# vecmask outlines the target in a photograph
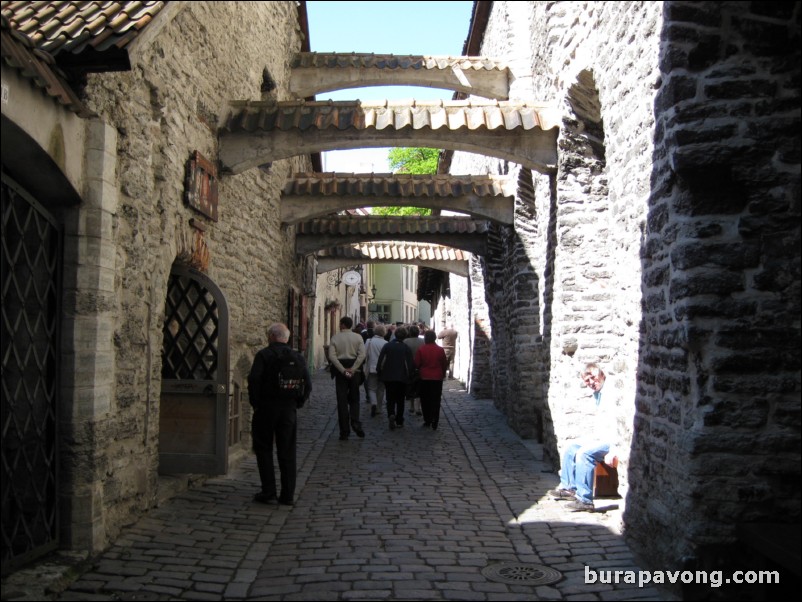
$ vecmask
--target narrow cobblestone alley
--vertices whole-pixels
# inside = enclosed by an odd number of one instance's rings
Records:
[[[338,441],[333,386],[326,373],[317,373],[313,398],[299,413],[299,480],[295,507],[265,506],[251,502],[259,480],[251,457],[229,476],[209,480],[202,486],[173,498],[128,528],[100,558],[60,596],[61,600],[235,599],[302,600],[417,599],[422,600],[661,599],[666,593],[629,585],[585,584],[585,564],[594,569],[635,569],[630,552],[619,532],[622,501],[596,501],[601,512],[572,514],[544,495],[558,480],[538,458],[539,449],[520,440],[489,400],[473,400],[455,380],[447,381],[439,430],[422,429],[419,417],[408,417],[405,428],[390,432],[383,417],[363,417],[367,438]],[[558,582],[539,586],[518,580],[542,575],[528,566],[541,565],[563,573]],[[492,571],[500,563],[516,563],[506,571]]]

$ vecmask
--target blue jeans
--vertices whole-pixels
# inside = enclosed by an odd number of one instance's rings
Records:
[[[576,496],[578,500],[587,503],[591,503],[593,498],[593,485],[595,464],[602,461],[610,449],[610,445],[605,443],[594,442],[585,444],[571,444],[563,455],[562,469],[560,473],[561,477],[559,487],[563,489],[576,490]]]

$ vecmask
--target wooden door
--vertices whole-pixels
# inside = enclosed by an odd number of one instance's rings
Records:
[[[161,473],[225,474],[227,467],[228,385],[229,350],[228,345],[228,308],[223,294],[207,276],[190,268],[175,266],[170,276],[165,310],[161,397],[160,401],[159,468]]]

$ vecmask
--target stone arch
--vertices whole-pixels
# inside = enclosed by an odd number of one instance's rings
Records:
[[[416,265],[420,267],[443,271],[466,277],[468,276],[468,261],[469,255],[456,248],[439,245],[393,241],[376,242],[372,241],[348,245],[343,245],[326,249],[317,253],[317,274],[356,263],[361,264],[395,263],[407,265]]]
[[[492,156],[517,163],[546,174],[554,172],[557,161],[556,129],[558,124],[557,111],[547,106],[505,102],[452,102],[410,103],[313,102],[284,101],[277,103],[233,101],[232,111],[219,133],[220,148],[219,155],[223,172],[236,174],[265,163],[298,155],[333,150],[397,146],[420,146],[464,151]]]
[[[289,225],[349,209],[384,206],[410,206],[453,211],[479,219],[485,219],[512,225],[514,198],[511,191],[511,182],[506,178],[482,176],[417,175],[411,174],[357,174],[311,173],[307,174],[297,174],[287,182],[281,199],[281,215],[282,223]]]
[[[503,100],[508,98],[510,74],[506,65],[492,59],[479,57],[450,57],[416,56],[352,53],[347,54],[302,52],[295,58],[289,83],[291,92],[298,98],[305,98],[328,91],[375,86],[390,86],[397,85],[442,88],[470,95]]]
[[[405,241],[452,247],[477,255],[485,255],[487,251],[487,233],[489,221],[451,216],[417,216],[413,217],[347,216],[301,222],[296,227],[295,247],[297,255],[307,255],[330,247],[368,242],[389,241]]]
[[[563,123],[565,130],[583,144],[577,146],[577,150],[582,149],[582,154],[590,160],[598,161],[602,169],[606,163],[605,152],[604,129],[599,94],[592,71],[584,69],[578,73],[575,81],[568,89],[566,95],[566,101],[573,114],[573,118]]]
[[[549,382],[563,374],[575,374],[586,361],[599,362],[607,367],[615,354],[616,344],[610,344],[616,287],[609,284],[615,277],[609,231],[611,210],[607,182],[607,157],[603,117],[604,111],[594,73],[589,69],[581,69],[565,91],[563,120],[558,145],[560,150],[558,174],[553,181],[548,203],[548,217],[541,215],[541,222],[548,229],[543,234],[546,239],[544,297],[544,337],[550,362]],[[557,462],[567,435],[592,427],[580,417],[547,408],[544,444]],[[627,458],[622,458],[621,476],[625,478]],[[572,299],[571,303],[559,302],[555,299]]]

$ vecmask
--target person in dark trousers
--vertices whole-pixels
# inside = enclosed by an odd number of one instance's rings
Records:
[[[284,324],[276,323],[268,328],[268,346],[256,354],[248,379],[249,399],[254,410],[252,422],[252,438],[261,484],[261,491],[254,496],[254,501],[268,504],[277,502],[284,505],[293,505],[296,482],[297,409],[304,405],[312,391],[312,383],[304,358],[287,344],[291,332]],[[278,496],[273,461],[273,448],[274,440],[280,473],[281,490]],[[285,380],[279,373],[287,374],[285,367],[288,363],[296,373],[292,380]]]
[[[406,398],[409,403],[408,411],[410,415],[417,414],[418,416],[422,415],[421,406],[419,402],[416,409],[416,399],[420,399],[420,384],[417,371],[415,369],[410,383],[407,389]],[[412,324],[407,327],[408,335],[404,340],[404,344],[409,347],[414,358],[417,351],[424,343],[424,339],[418,335],[420,332],[417,324]]]
[[[332,376],[335,380],[340,440],[347,440],[352,429],[360,439],[365,436],[360,419],[359,396],[359,389],[362,379],[362,366],[365,360],[365,346],[361,335],[352,332],[353,320],[347,316],[340,319],[340,332],[332,337],[330,341],[328,358],[332,368]]]
[[[387,412],[390,431],[402,427],[404,423],[404,405],[407,389],[414,371],[413,357],[410,348],[403,343],[408,333],[403,326],[395,329],[395,338],[382,348],[377,365],[377,372],[380,380],[385,383]]]
[[[444,349],[436,344],[436,334],[431,330],[424,333],[424,344],[418,349],[414,358],[414,363],[419,372],[420,384],[420,402],[423,414],[424,428],[431,427],[434,431],[438,427],[444,378],[445,378],[449,363]]]

